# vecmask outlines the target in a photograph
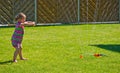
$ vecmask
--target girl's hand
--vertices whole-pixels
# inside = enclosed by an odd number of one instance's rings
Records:
[[[35,22],[31,22],[33,23],[33,26],[35,26]]]
[[[35,22],[27,22],[30,23],[33,25],[31,26],[35,26]]]

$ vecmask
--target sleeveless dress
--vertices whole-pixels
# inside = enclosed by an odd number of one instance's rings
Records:
[[[24,32],[24,26],[20,26],[21,22],[17,22],[19,23],[16,23],[15,29],[11,39],[12,45],[12,46],[16,48],[20,48],[22,43]]]

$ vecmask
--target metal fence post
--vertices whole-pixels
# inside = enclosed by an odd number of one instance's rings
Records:
[[[35,2],[34,1],[35,5],[35,23],[37,23],[37,0],[34,0]]]
[[[13,17],[13,22],[15,25],[15,19],[14,21],[15,15],[15,0],[12,0],[12,5]]]
[[[120,0],[118,0],[119,2],[119,8],[118,6],[119,10],[119,14],[118,12],[119,16],[119,24],[120,22]]]
[[[78,0],[78,25],[80,22],[80,0]]]

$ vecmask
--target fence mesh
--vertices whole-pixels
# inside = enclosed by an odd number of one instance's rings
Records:
[[[81,20],[79,21],[84,22],[105,22],[114,21],[118,21],[119,19],[119,10],[118,12],[119,8],[119,0],[81,0],[80,11],[81,11],[80,16]]]
[[[14,23],[14,18],[17,13],[22,12],[26,14],[28,18],[26,19],[34,21],[36,17],[37,23],[73,23],[90,22],[110,22],[119,21],[119,0],[0,0],[0,24],[10,24]],[[34,2],[37,1],[36,3]]]
[[[33,0],[28,0],[30,1],[26,0],[0,0],[0,6],[1,4],[0,8],[1,6],[0,11],[0,24],[10,24],[14,23],[14,19],[15,15],[21,12],[25,13],[27,16],[29,21],[30,20],[34,20],[35,17],[33,16],[35,15],[34,8],[35,4],[34,4]]]

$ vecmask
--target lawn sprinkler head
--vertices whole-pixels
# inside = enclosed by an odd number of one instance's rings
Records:
[[[94,56],[97,57],[106,56],[103,54],[95,53]]]
[[[83,57],[81,54],[80,56],[81,60]]]

